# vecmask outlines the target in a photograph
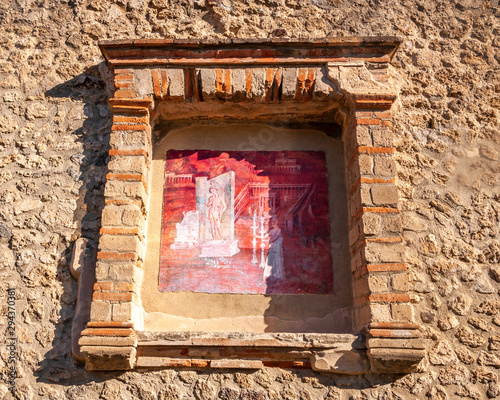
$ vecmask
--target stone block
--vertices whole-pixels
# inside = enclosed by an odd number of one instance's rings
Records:
[[[151,70],[147,69],[134,69],[135,83],[135,89],[137,97],[141,98],[148,97],[148,96],[153,97],[153,87],[152,83]]]
[[[216,360],[212,360],[209,365],[213,368],[234,369],[260,369],[264,367],[263,361],[256,360],[232,359],[220,359]]]
[[[364,234],[368,236],[371,235],[376,235],[380,233],[381,231],[381,217],[378,215],[370,213],[364,213],[361,218],[362,219],[363,227]]]
[[[246,74],[245,69],[242,68],[232,69],[232,89],[233,101],[242,101],[246,99]]]
[[[143,183],[141,182],[124,182],[123,185],[123,191],[127,197],[134,199],[138,199],[142,201],[142,202],[146,204],[147,203],[148,195],[145,188]]]
[[[137,131],[130,131],[123,134],[123,141],[122,148],[131,149],[150,149],[150,133],[145,130],[139,130]]]
[[[374,174],[378,176],[391,177],[396,175],[396,167],[394,161],[393,155],[376,155],[374,158]]]
[[[111,206],[107,205],[108,206],[105,206],[102,212],[101,218],[101,222],[102,226],[111,226],[120,225],[122,222],[122,212],[121,208],[115,206]]]
[[[371,206],[372,204],[372,198],[370,188],[370,186],[365,184],[360,184],[359,191],[361,205],[366,206]]]
[[[368,283],[369,289],[371,293],[376,293],[387,292],[389,289],[389,277],[386,275],[375,274],[371,274],[368,278]]]
[[[123,337],[105,336],[84,336],[80,338],[79,343],[82,346],[103,346],[124,347],[137,346],[137,338],[134,336]]]
[[[124,302],[126,303],[113,304],[112,313],[112,320],[114,321],[127,322],[131,322],[132,320],[132,303],[130,302]]]
[[[365,355],[361,352],[348,347],[344,348],[340,347],[335,349],[318,352],[314,352],[311,356],[311,366],[313,370],[320,371],[334,372],[339,374],[358,375],[368,372],[369,366],[368,360]]]
[[[172,100],[183,100],[185,95],[184,84],[184,73],[183,69],[176,68],[168,69],[169,85],[169,95]]]
[[[398,202],[398,191],[396,186],[392,184],[378,184],[371,187],[371,197],[373,204],[378,205],[397,206]]]
[[[425,339],[411,338],[396,339],[384,338],[369,338],[366,343],[367,348],[397,348],[420,349],[426,349],[427,343]]]
[[[413,308],[411,304],[392,304],[391,306],[391,310],[392,318],[394,321],[403,322],[411,322],[414,320],[413,313]]]
[[[356,145],[361,146],[372,146],[372,138],[371,136],[369,127],[360,125],[356,127],[355,135],[356,139]]]
[[[391,309],[389,304],[370,304],[371,320],[373,322],[379,322],[388,321],[392,320]]]
[[[142,226],[142,222],[144,219],[142,213],[142,211],[137,207],[131,206],[124,209],[122,219],[123,224],[129,226]]]
[[[86,366],[89,371],[120,370],[130,370],[134,367],[136,356],[136,351],[135,347],[95,346],[82,346],[81,350],[85,357],[86,361]]]
[[[425,356],[425,351],[418,349],[405,349],[383,348],[371,348],[367,350],[367,355],[371,365],[371,371],[375,373],[395,373],[399,374],[404,373],[408,373],[414,371],[419,363]]]
[[[91,309],[90,316],[91,321],[111,321],[111,312],[112,308],[110,303],[101,301],[92,301],[91,305]]]
[[[202,90],[202,96],[205,101],[214,99],[216,94],[216,81],[215,70],[212,68],[203,68],[199,70],[201,82]]]
[[[100,237],[99,243],[99,247],[101,251],[107,251],[130,252],[136,252],[140,254],[142,250],[142,244],[137,236],[115,235],[111,235],[105,234]]]
[[[392,288],[396,291],[402,291],[407,292],[408,290],[408,275],[405,271],[404,273],[394,274],[392,276]]]
[[[256,100],[262,100],[265,94],[266,71],[266,69],[262,68],[252,68],[252,98]]]
[[[394,137],[393,130],[390,128],[382,128],[372,127],[371,130],[373,141],[373,145],[377,147],[392,147],[393,145],[393,135]]]
[[[142,270],[138,268],[134,265],[130,263],[125,264],[115,264],[109,266],[109,279],[114,281],[130,283],[134,283],[139,285],[142,280]]]
[[[357,222],[356,222],[350,230],[349,235],[349,242],[351,246],[355,245],[358,240],[359,240],[361,231],[361,226],[359,221]]]
[[[124,183],[119,181],[114,181],[108,180],[105,185],[104,196],[107,197],[123,197],[124,195]]]
[[[108,276],[109,268],[109,264],[107,263],[101,262],[97,262],[96,267],[96,279],[99,281],[107,280]]]
[[[114,131],[110,133],[109,138],[109,142],[110,148],[114,149],[118,149],[122,148],[123,144],[123,133],[121,132],[116,132]]]
[[[293,100],[295,97],[296,88],[297,84],[297,69],[293,67],[291,68],[283,68],[282,73],[282,96],[283,100]]]
[[[370,155],[364,154],[360,154],[358,155],[358,159],[360,174],[363,175],[372,175],[374,171],[373,172],[374,166],[373,157]]]
[[[368,263],[374,263],[374,264],[386,262],[389,263],[398,263],[402,262],[404,258],[405,250],[403,243],[367,243],[365,247],[365,257]]]
[[[108,164],[108,172],[111,173],[141,174],[146,176],[147,172],[146,159],[142,156],[116,156],[111,159]]]
[[[382,221],[382,231],[384,232],[401,234],[402,232],[402,223],[400,215],[393,216],[389,215],[385,215]]]

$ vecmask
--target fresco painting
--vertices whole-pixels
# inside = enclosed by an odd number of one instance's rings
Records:
[[[329,294],[333,292],[333,282],[330,231],[330,220],[328,184],[325,156],[323,151],[241,152],[237,151],[171,150],[167,152],[163,206],[159,290],[167,292],[187,291],[211,293],[279,294]]]

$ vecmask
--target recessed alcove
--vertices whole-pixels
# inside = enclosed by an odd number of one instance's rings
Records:
[[[142,40],[102,42],[101,47],[114,77],[113,97],[109,101],[113,115],[106,186],[90,318],[73,353],[83,355],[90,370],[185,367],[196,368],[260,368],[264,366],[303,368],[358,375],[368,371],[397,373],[410,372],[423,357],[425,345],[413,317],[408,287],[395,169],[391,109],[397,97],[389,64],[400,42],[396,37],[295,40],[284,39],[215,41],[183,40]],[[244,265],[251,274],[234,275]],[[287,268],[287,257],[301,260]],[[296,174],[290,182],[278,177]],[[242,185],[241,175],[248,178],[248,187]],[[293,286],[285,281],[294,275]],[[309,266],[316,265],[317,275]]]
[[[350,283],[350,263],[343,149],[342,140],[333,138],[318,130],[280,127],[278,123],[226,122],[194,122],[190,125],[172,130],[153,144],[153,159],[151,169],[151,179],[154,183],[151,188],[144,276],[141,299],[145,313],[143,330],[152,331],[253,332],[303,332],[344,333],[352,331],[352,289]],[[165,153],[172,149],[176,150],[263,151],[302,151],[306,150],[325,152],[328,180],[330,229],[333,281],[333,290],[328,294],[252,294],[230,293],[198,293],[187,290],[175,292],[161,292],[158,287],[163,193],[165,174]],[[213,268],[213,274],[224,280],[224,270]],[[339,129],[333,122],[331,132]]]

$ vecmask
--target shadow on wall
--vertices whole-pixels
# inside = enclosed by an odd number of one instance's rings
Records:
[[[89,247],[96,250],[99,236],[101,210],[104,205],[104,189],[111,122],[111,115],[107,102],[106,83],[101,76],[105,76],[107,67],[102,64],[90,67],[81,74],[70,80],[56,86],[45,92],[46,97],[68,102],[76,102],[83,103],[83,121],[81,127],[72,132],[67,133],[68,137],[72,135],[74,142],[82,142],[83,152],[71,156],[71,164],[65,172],[74,179],[74,194],[78,197],[73,219],[79,225],[73,236],[72,243],[79,237],[87,238]],[[73,245],[62,252],[58,269],[58,277],[64,290],[60,298],[59,318],[53,322],[55,331],[51,350],[46,353],[35,373],[39,382],[66,384],[75,384],[87,382],[90,376],[82,363],[74,359],[71,350],[71,330],[75,309],[78,283],[71,275],[69,266],[71,259]],[[91,378],[95,380],[106,379],[101,374]],[[95,259],[90,261],[95,263]]]

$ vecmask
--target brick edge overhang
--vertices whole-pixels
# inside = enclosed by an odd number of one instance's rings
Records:
[[[260,39],[137,39],[127,40],[107,40],[99,41],[98,45],[103,55],[111,66],[146,66],[165,64],[190,66],[195,65],[241,65],[264,64],[268,65],[277,64],[283,65],[290,64],[315,64],[329,62],[346,62],[358,59],[362,59],[372,62],[391,62],[403,39],[393,36],[373,36],[371,37],[337,38],[322,38],[309,40],[280,38]]]

